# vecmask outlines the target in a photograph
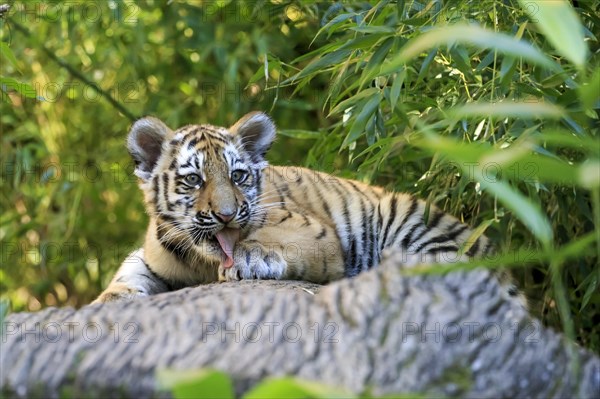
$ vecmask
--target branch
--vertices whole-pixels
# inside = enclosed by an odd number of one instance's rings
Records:
[[[387,259],[377,269],[322,287],[300,282],[254,281],[205,285],[129,302],[87,306],[79,310],[50,308],[36,313],[11,314],[4,322],[3,346],[0,356],[0,389],[14,396],[27,397],[41,391],[46,396],[56,396],[68,386],[74,395],[149,397],[158,395],[155,374],[161,367],[182,370],[208,367],[222,370],[233,376],[238,396],[267,376],[291,375],[343,388],[354,393],[369,391],[375,395],[394,393],[419,392],[428,396],[479,397],[590,397],[599,395],[600,358],[529,318],[525,310],[502,296],[503,291],[488,270],[457,271],[444,275],[408,276],[402,273],[400,260]]]

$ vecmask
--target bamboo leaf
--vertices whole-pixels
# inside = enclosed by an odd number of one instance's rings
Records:
[[[363,103],[361,103],[362,107],[359,112],[355,119],[350,131],[344,140],[342,148],[346,147],[357,140],[364,131],[367,123],[371,116],[375,111],[379,105],[381,99],[381,95],[377,94]]]
[[[6,42],[0,42],[0,54],[8,60],[8,61],[16,70],[20,72],[20,68],[19,68],[17,60],[14,55],[12,51]]]
[[[196,398],[200,399],[204,398],[209,399],[218,398],[227,399],[234,398],[233,389],[233,384],[230,377],[226,374],[220,371],[204,369],[190,371],[160,370],[157,374],[157,378],[161,386],[172,391],[173,395],[176,399],[192,398]]]
[[[507,117],[532,119],[541,118],[559,119],[565,115],[565,111],[560,107],[551,103],[545,103],[541,102],[533,103],[505,102],[491,103],[471,103],[456,107],[450,110],[448,114],[457,119],[475,117]]]
[[[283,130],[278,130],[278,134],[285,136],[294,138],[299,139],[318,139],[323,135],[319,132],[311,131],[307,130],[295,129],[285,129]]]
[[[282,378],[269,378],[264,380],[244,395],[242,399],[278,399],[283,398],[296,399],[310,398],[317,399],[338,399],[346,398],[351,399],[357,397],[347,391],[334,388],[320,383],[309,381],[305,381],[290,377],[284,377]]]
[[[407,75],[407,71],[406,68],[401,68],[394,80],[391,88],[390,95],[390,102],[392,109],[394,109],[400,96],[401,90]]]
[[[450,46],[455,43],[461,43],[468,44],[481,49],[492,49],[515,57],[519,57],[553,71],[562,71],[561,67],[538,49],[529,43],[501,33],[497,33],[474,25],[457,24],[452,26],[430,30],[426,33],[408,42],[392,60],[382,66],[378,74],[383,75],[394,72],[406,63],[423,53],[431,49],[445,45]]]
[[[588,50],[584,38],[584,29],[571,5],[565,0],[519,0],[520,5],[529,13],[531,19],[536,22],[540,29],[559,53],[575,64],[578,68],[583,69],[588,55]]]

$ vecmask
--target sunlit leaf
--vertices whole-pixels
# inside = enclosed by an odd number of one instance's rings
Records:
[[[461,43],[468,44],[481,49],[493,49],[508,55],[521,58],[554,71],[560,71],[561,67],[538,49],[525,41],[519,40],[505,34],[495,32],[473,25],[458,24],[451,26],[433,29],[413,39],[403,47],[395,57],[381,67],[379,74],[384,75],[398,70],[401,66],[432,48],[445,45],[449,46],[455,43]]]
[[[349,145],[358,139],[363,132],[364,134],[365,127],[369,119],[378,107],[381,100],[381,94],[376,94],[371,97],[368,101],[363,102],[356,106],[358,109],[358,113],[351,128],[342,145],[342,148]]]
[[[175,399],[205,399],[234,399],[233,384],[230,377],[226,374],[222,372],[213,370],[204,369],[194,371],[166,370],[162,370],[157,373],[157,378],[161,387],[172,392]]]
[[[0,77],[0,87],[3,91],[8,92],[10,88],[14,90],[21,95],[27,98],[38,98],[35,90],[30,84],[18,81],[16,79],[5,77]]]
[[[315,399],[351,399],[357,397],[346,390],[334,388],[330,386],[314,382],[288,377],[275,379],[267,379],[263,381],[246,393],[243,397],[245,399],[302,399],[308,398]]]
[[[479,183],[483,189],[495,196],[522,221],[525,226],[546,246],[550,245],[553,235],[552,229],[547,217],[543,214],[539,205],[535,204],[516,189],[486,170],[490,165],[481,162],[478,146],[459,143],[431,134],[425,134],[422,140],[417,141],[417,145],[442,153],[449,158],[471,178]]]
[[[17,60],[14,55],[12,51],[6,42],[1,42],[0,40],[0,55],[6,59],[16,70],[20,71]]]
[[[580,68],[583,68],[588,54],[588,49],[584,40],[583,27],[569,2],[565,0],[519,0],[522,6],[529,14],[531,19],[537,24],[544,34],[556,49],[564,56]]]
[[[525,118],[533,119],[540,118],[548,118],[557,119],[562,117],[566,114],[561,107],[547,102],[529,102],[525,103],[511,102],[500,102],[496,103],[471,103],[456,107],[449,111],[449,115],[456,118],[477,117],[502,117]]]
[[[397,75],[394,79],[390,93],[390,102],[392,109],[394,109],[400,96],[401,91],[406,77],[407,76],[407,72],[406,68],[401,68]]]
[[[281,130],[278,130],[278,134],[285,136],[292,137],[298,139],[316,139],[320,137],[321,137],[321,133],[312,131],[296,129],[285,129]]]

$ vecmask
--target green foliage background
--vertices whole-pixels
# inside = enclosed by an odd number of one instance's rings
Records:
[[[271,113],[281,133],[269,156],[271,163],[303,165],[399,190],[413,192],[486,232],[497,244],[500,257],[483,262],[490,267],[510,266],[530,300],[533,312],[547,324],[563,330],[597,352],[600,347],[599,265],[600,221],[599,63],[600,2],[580,1],[553,11],[533,0],[320,2],[268,1],[146,1],[134,2],[15,2],[1,22],[2,147],[0,243],[1,251],[0,288],[15,312],[57,305],[84,306],[100,292],[127,253],[140,245],[147,220],[123,141],[133,118],[152,113],[172,127],[190,123],[231,124],[247,111],[260,109]]]

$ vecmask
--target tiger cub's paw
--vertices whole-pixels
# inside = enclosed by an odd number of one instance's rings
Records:
[[[118,286],[113,286],[109,287],[103,292],[100,295],[97,299],[92,302],[92,304],[125,301],[131,300],[135,298],[148,296],[148,294],[140,291],[136,289],[128,287],[124,285],[119,284]]]
[[[237,243],[233,256],[234,262],[233,266],[226,268],[220,265],[218,271],[219,281],[236,281],[244,279],[278,279],[282,278],[287,267],[286,261],[277,253],[273,250],[269,250],[260,244],[255,242],[250,243]]]

